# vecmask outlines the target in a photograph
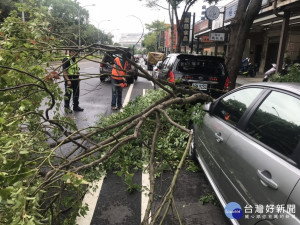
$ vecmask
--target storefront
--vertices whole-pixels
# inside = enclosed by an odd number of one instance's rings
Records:
[[[245,47],[243,56],[244,58],[249,57],[251,61],[259,66],[259,71],[263,72],[270,68],[271,64],[275,63],[281,66],[283,62],[298,62],[300,59],[300,2],[296,0],[285,1],[271,0],[263,0],[261,12],[259,14],[256,18],[251,28]],[[207,20],[199,22],[197,27],[194,28],[196,32],[194,36],[197,40],[201,40],[203,37],[204,42],[200,42],[199,45],[203,44],[203,48],[209,55],[222,55],[226,54],[226,46],[231,34],[229,33],[231,21],[235,16],[238,0],[232,2],[220,9],[220,14],[218,18],[212,21]],[[224,41],[211,38],[216,36],[211,33],[224,35]],[[209,36],[209,39],[204,39]],[[206,27],[202,25],[207,25]]]

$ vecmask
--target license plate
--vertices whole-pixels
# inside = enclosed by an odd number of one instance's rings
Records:
[[[192,83],[192,86],[196,87],[200,90],[207,90],[207,84],[196,83]]]

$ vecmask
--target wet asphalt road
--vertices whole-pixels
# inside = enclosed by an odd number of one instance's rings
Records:
[[[141,215],[142,193],[137,192],[131,193],[126,192],[126,185],[116,174],[110,173],[104,179],[96,205],[95,209],[89,209],[93,211],[91,222],[84,222],[78,225],[131,225],[140,224],[141,220]],[[183,223],[187,225],[230,225],[229,221],[225,216],[222,208],[209,203],[203,205],[200,201],[201,196],[213,192],[207,181],[205,176],[202,171],[194,173],[183,170],[179,177],[174,195],[177,207]],[[110,83],[101,83],[99,77],[95,77],[86,80],[82,80],[80,85],[80,107],[84,108],[84,112],[74,112],[69,115],[76,123],[79,129],[94,125],[95,122],[101,114],[106,116],[113,113],[110,108],[111,94],[111,88]],[[165,172],[161,177],[156,179],[156,190],[159,192],[155,199],[153,210],[157,207],[161,196],[168,187],[173,174]],[[142,95],[145,90],[154,88],[150,82],[142,78],[138,78],[134,85],[130,98],[133,99],[138,95]],[[81,79],[83,79],[91,74],[97,74],[99,70],[99,64],[86,61],[79,64],[81,75]],[[166,220],[163,224],[179,224],[175,217],[169,213]],[[134,179],[137,184],[142,184],[142,173],[137,173]],[[123,90],[123,100],[129,88],[128,87]],[[63,114],[63,103],[60,110]],[[61,154],[67,154],[62,149]]]

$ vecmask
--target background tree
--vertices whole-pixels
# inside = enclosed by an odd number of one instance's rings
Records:
[[[112,44],[112,35],[106,34],[102,31],[97,28],[93,25],[89,24],[89,14],[87,9],[80,6],[78,2],[70,0],[39,0],[40,6],[45,6],[48,10],[50,15],[51,15],[49,19],[51,32],[55,33],[66,40],[70,40],[76,46],[78,42],[78,8],[80,11],[80,23],[81,39],[82,45],[88,45],[93,44],[98,42],[98,35],[101,42],[102,43]]]
[[[173,41],[174,27],[174,18],[177,26],[177,37],[178,37],[176,45],[176,52],[180,52],[181,50],[181,46],[184,34],[183,31],[183,20],[187,12],[189,12],[190,8],[198,1],[196,0],[164,0],[163,3],[161,1],[151,0],[145,0],[147,4],[146,5],[147,7],[164,9],[169,11],[169,16],[171,28],[171,52],[173,52],[174,40]],[[180,17],[178,10],[179,7],[183,7],[183,11]],[[219,0],[213,1],[215,0],[206,0],[206,2],[213,3],[213,2],[217,3]],[[168,4],[165,7],[164,4]]]
[[[164,22],[156,20],[157,21],[154,21],[150,24],[146,24],[146,29],[150,31],[146,37],[145,35],[145,39],[148,39],[143,42],[144,43],[146,48],[148,47],[150,52],[150,48],[152,52],[153,51],[157,51],[158,45],[158,36],[160,32],[161,31],[165,31],[167,28]]]
[[[144,37],[144,40],[142,42],[142,46],[146,48],[148,52],[152,52],[156,51],[157,41],[157,35],[153,32],[149,32],[151,33],[147,33]]]

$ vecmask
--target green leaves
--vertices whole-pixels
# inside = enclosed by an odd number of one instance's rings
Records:
[[[270,80],[274,82],[300,82],[300,68],[298,64],[298,66],[294,65],[292,65],[287,75],[282,76],[279,74],[275,74],[272,76],[271,76]]]

